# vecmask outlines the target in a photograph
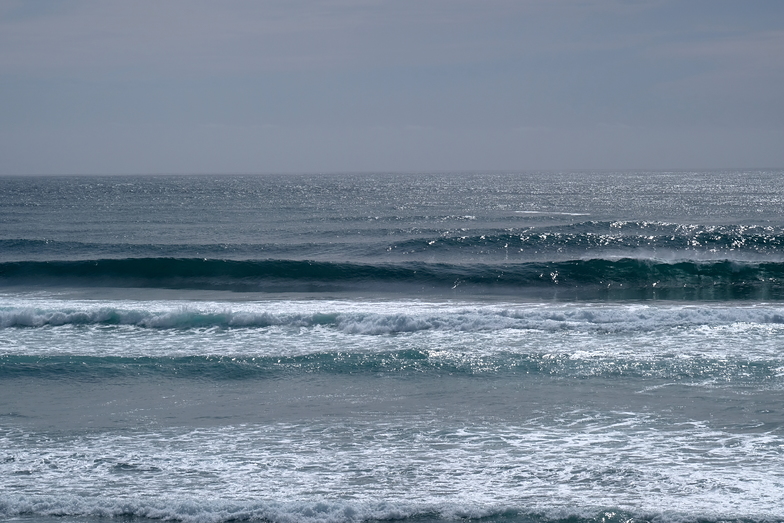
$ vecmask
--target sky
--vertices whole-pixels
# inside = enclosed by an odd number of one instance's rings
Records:
[[[152,0],[116,1],[0,0],[0,174],[72,174],[378,172],[782,168],[784,160],[784,0],[258,0],[250,1]]]

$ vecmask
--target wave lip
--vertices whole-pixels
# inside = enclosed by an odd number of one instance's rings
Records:
[[[370,264],[270,259],[266,260],[230,260],[183,258],[127,258],[72,261],[33,261],[0,263],[0,286],[20,286],[134,287],[269,292],[337,292],[370,291],[382,293],[495,293],[571,299],[757,300],[784,300],[784,262],[696,261],[686,260],[674,262],[633,258],[576,260],[539,262],[462,264],[411,262]]]

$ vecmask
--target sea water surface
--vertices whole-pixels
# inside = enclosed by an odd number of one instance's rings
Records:
[[[4,177],[0,187],[0,520],[59,523],[79,521],[287,522],[432,521],[540,522],[784,522],[784,171],[377,174],[247,176]]]

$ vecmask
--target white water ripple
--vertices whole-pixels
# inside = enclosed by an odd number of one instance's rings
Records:
[[[485,424],[459,426],[418,419],[372,419],[347,425],[315,423],[229,426],[214,429],[113,432],[65,436],[6,431],[0,432],[0,513],[11,515],[27,512],[72,515],[110,515],[129,508],[140,515],[190,520],[228,520],[227,509],[250,511],[263,505],[290,511],[267,517],[275,521],[298,520],[303,506],[325,503],[333,508],[303,519],[339,521],[363,518],[384,499],[387,518],[396,509],[401,515],[431,511],[493,513],[502,509],[554,514],[566,507],[594,510],[610,507],[648,515],[667,511],[689,517],[738,518],[776,518],[784,504],[784,439],[771,433],[731,434],[697,422],[666,426],[666,420],[620,412],[598,416],[589,412],[573,412],[566,419],[532,420],[525,425]],[[298,500],[301,505],[285,507],[286,500]],[[100,492],[102,503],[89,499]]]

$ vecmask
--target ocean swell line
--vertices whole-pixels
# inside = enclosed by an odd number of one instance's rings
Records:
[[[36,356],[10,355],[0,356],[0,379],[42,379],[88,381],[113,380],[123,378],[159,377],[213,381],[225,381],[261,379],[308,374],[344,375],[351,374],[421,374],[474,376],[504,374],[527,376],[552,376],[578,378],[610,378],[622,376],[636,379],[707,380],[714,382],[777,383],[782,379],[781,361],[775,360],[750,360],[742,358],[685,358],[585,357],[563,353],[500,353],[489,357],[459,353],[408,349],[375,353],[330,352],[291,356],[232,357],[228,356],[142,357],[98,356]]]
[[[102,286],[271,292],[337,292],[341,291],[475,293],[482,292],[546,296],[561,299],[648,299],[683,300],[726,300],[741,299],[784,300],[784,262],[697,261],[666,262],[649,259],[599,259],[540,262],[453,264],[414,262],[369,264],[289,260],[232,260],[177,258],[129,258],[79,261],[33,261],[0,263],[0,285],[98,287]]]

